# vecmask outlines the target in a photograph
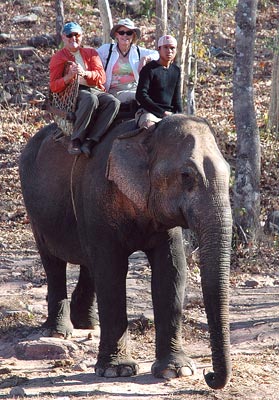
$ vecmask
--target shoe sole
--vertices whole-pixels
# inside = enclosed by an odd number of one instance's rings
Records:
[[[73,150],[69,151],[68,149],[68,153],[71,155],[80,155],[82,153],[81,150],[77,150],[75,151]]]
[[[91,154],[91,150],[89,148],[85,147],[82,146],[81,149],[82,153],[88,158],[90,158]]]

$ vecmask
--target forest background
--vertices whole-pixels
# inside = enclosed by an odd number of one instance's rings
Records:
[[[33,306],[34,300],[45,304],[44,295],[38,300],[34,294],[45,287],[45,278],[40,264],[22,199],[18,174],[18,159],[23,146],[40,128],[52,121],[51,116],[42,107],[48,92],[48,66],[51,55],[57,50],[54,39],[56,34],[56,16],[54,2],[27,0],[6,1],[0,0],[0,7],[0,164],[0,216],[1,232],[0,255],[0,328],[1,382],[0,387],[7,399],[11,388],[26,383],[26,393],[49,392],[51,399],[66,392],[48,388],[42,389],[48,381],[38,381],[39,389],[34,383],[34,369],[31,375],[26,371],[26,364],[22,364],[9,353],[18,341],[31,334],[31,330],[45,317],[45,305],[36,312]],[[247,244],[234,240],[232,250],[231,282],[233,305],[235,295],[241,292],[242,302],[235,307],[250,315],[246,320],[252,322],[246,326],[242,320],[242,330],[235,330],[244,339],[246,330],[255,334],[249,337],[250,349],[236,348],[233,353],[234,376],[228,388],[220,394],[207,390],[202,377],[202,367],[207,360],[197,354],[197,359],[200,364],[198,378],[187,385],[194,390],[183,391],[184,381],[165,386],[156,398],[179,399],[250,399],[264,398],[277,399],[279,355],[278,341],[279,301],[278,236],[276,221],[272,221],[273,232],[269,235],[264,228],[268,215],[278,209],[278,177],[279,155],[278,136],[267,128],[267,119],[270,101],[275,39],[278,33],[278,0],[265,0],[258,2],[253,80],[255,109],[261,149],[260,206],[260,234],[257,243]],[[237,137],[232,103],[233,83],[233,58],[235,51],[235,2],[209,1],[199,1],[195,16],[194,53],[197,63],[197,78],[195,92],[196,115],[206,117],[215,128],[218,144],[232,171],[231,183],[232,199],[237,149]],[[142,32],[140,43],[154,49],[156,33],[155,3],[146,0],[138,2],[110,2],[114,23],[121,17],[130,16]],[[84,43],[95,47],[101,42],[103,29],[97,2],[81,1],[64,2],[65,19],[79,21],[85,32]],[[187,344],[193,348],[197,338],[205,344],[207,339],[204,324],[204,309],[199,296],[195,294],[199,285],[197,251],[186,245],[190,275],[190,284],[193,291],[190,316],[185,316],[185,323],[190,324],[192,338]],[[142,341],[148,359],[153,332],[152,328],[134,332],[134,339]],[[84,398],[73,385],[66,393],[77,398]],[[69,373],[69,366],[61,365],[61,377]],[[272,333],[263,342],[260,335],[272,328]],[[103,394],[97,394],[101,399],[110,396],[108,387]],[[143,390],[145,399],[153,398],[151,394]],[[88,394],[92,389],[84,382]],[[232,306],[232,321],[236,317]],[[44,378],[45,374],[41,371],[36,373]],[[143,281],[148,274],[144,268]],[[260,312],[271,316],[265,319]],[[130,7],[129,3],[134,3],[136,8]],[[266,299],[271,300],[264,305]]]

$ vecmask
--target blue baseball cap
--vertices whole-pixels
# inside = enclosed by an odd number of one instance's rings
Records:
[[[65,33],[63,34],[67,35],[74,32],[75,33],[83,34],[82,33],[82,29],[80,25],[78,23],[74,22],[69,22],[64,25],[62,33]]]

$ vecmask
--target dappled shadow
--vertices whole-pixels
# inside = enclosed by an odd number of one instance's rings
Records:
[[[279,317],[277,318],[268,318],[264,319],[264,318],[250,320],[248,321],[240,321],[242,322],[237,321],[230,324],[230,330],[232,331],[240,329],[245,329],[258,327],[262,326],[266,324],[268,325],[276,323],[278,323],[278,330],[279,328]]]
[[[132,377],[122,378],[105,378],[96,376],[95,373],[88,372],[86,373],[78,373],[68,375],[64,374],[53,376],[32,378],[25,384],[20,386],[26,391],[38,388],[40,392],[34,395],[28,394],[24,397],[30,398],[52,394],[56,396],[69,396],[73,397],[86,396],[109,396],[109,398],[117,397],[123,398],[146,398],[152,396],[156,396],[161,397],[163,394],[161,390],[151,386],[166,382],[166,380],[154,378],[152,374],[144,373]],[[210,392],[203,390],[180,389],[176,389],[174,394],[181,395],[205,395]],[[0,395],[0,399],[8,398],[8,395]],[[133,385],[133,392],[130,391],[130,385]],[[145,385],[144,393],[140,386]],[[117,384],[117,392],[114,391]],[[101,384],[103,389],[99,390]]]
[[[279,337],[279,288],[275,286],[266,286],[264,287],[258,287],[253,289],[249,288],[237,288],[233,294],[230,304],[230,313],[231,343],[235,345],[243,344],[246,342],[252,346],[252,350],[255,350],[259,346],[266,346],[275,344]]]
[[[98,396],[104,396],[104,399],[109,397],[109,399],[117,398],[126,399],[130,398],[135,399],[135,398],[140,399],[140,398],[145,399],[145,398],[150,399],[150,396],[158,396],[158,398],[169,398],[161,393],[155,394],[157,393],[124,392],[120,392],[114,393],[102,390],[94,389],[92,390],[76,391],[57,391],[52,395],[55,395],[55,398],[66,398],[66,396],[71,396],[71,398],[81,398],[81,396],[85,396],[91,398]],[[171,396],[175,395],[194,396],[192,395],[198,396],[196,395],[204,396],[204,399],[217,399],[211,396],[209,391],[199,390],[195,390],[185,389],[171,394]],[[50,391],[44,392],[40,391],[40,396],[50,396]],[[38,394],[24,396],[27,398],[33,398],[38,400]],[[0,399],[11,399],[10,395],[0,395]]]

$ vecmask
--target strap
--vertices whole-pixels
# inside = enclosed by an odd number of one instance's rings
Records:
[[[108,55],[106,62],[106,64],[104,70],[106,71],[111,55],[113,46],[113,42],[112,44],[111,42]]]
[[[111,42],[108,55],[106,62],[106,64],[104,70],[106,71],[111,55],[113,46],[113,42],[112,44]],[[136,46],[139,59],[140,61],[140,50],[138,45]]]

